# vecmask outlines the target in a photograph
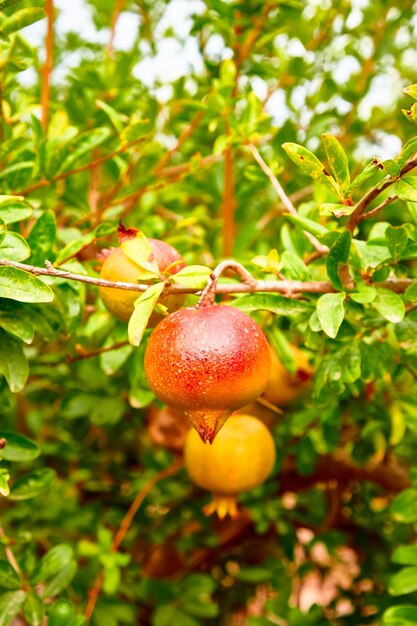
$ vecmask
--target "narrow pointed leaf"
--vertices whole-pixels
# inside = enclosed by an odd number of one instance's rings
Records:
[[[347,156],[342,146],[335,136],[325,133],[322,136],[329,166],[336,180],[342,188],[346,188],[350,183],[349,165]]]
[[[130,343],[135,346],[139,346],[151,315],[160,296],[165,286],[165,283],[159,283],[152,286],[143,293],[135,302],[135,308],[130,318],[128,326],[128,335]]]
[[[21,342],[8,333],[0,329],[0,374],[4,375],[11,391],[14,393],[21,391],[25,386],[29,372],[29,368],[27,360],[23,350]]]
[[[328,293],[330,294],[325,294],[320,297],[317,302],[317,315],[323,330],[330,338],[335,338],[342,323],[344,318],[344,307],[343,303],[345,298],[345,294],[339,293]]]
[[[341,268],[347,264],[349,257],[351,245],[351,235],[347,230],[341,233],[332,246],[328,254],[326,261],[326,266],[328,275],[335,288],[342,290],[344,287],[339,272]]]
[[[332,191],[337,193],[338,189],[336,182],[331,174],[327,172],[324,166],[314,154],[299,144],[288,142],[282,145],[283,149],[285,150],[292,161],[297,164],[304,173],[320,183],[324,185]]]
[[[0,626],[9,626],[20,611],[26,596],[25,592],[21,590],[16,591],[9,591],[0,595]]]

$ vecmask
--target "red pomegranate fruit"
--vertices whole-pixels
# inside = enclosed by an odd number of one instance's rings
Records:
[[[150,387],[157,397],[169,406],[185,412],[191,424],[198,432],[203,442],[212,443],[217,433],[233,411],[251,402],[261,394],[267,383],[270,372],[270,356],[267,340],[262,330],[253,319],[233,306],[210,304],[200,308],[188,307],[171,314],[161,321],[152,332],[145,353],[145,371]]]

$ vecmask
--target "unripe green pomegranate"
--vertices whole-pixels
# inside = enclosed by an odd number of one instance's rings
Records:
[[[112,249],[106,258],[101,269],[100,278],[115,282],[146,283],[149,281],[140,279],[141,268],[122,251],[121,247]],[[102,300],[107,309],[120,321],[128,322],[134,308],[134,302],[141,294],[136,291],[100,287],[99,292]],[[153,257],[157,262],[161,273],[168,269],[168,274],[174,274],[186,266],[182,257],[173,246],[157,239],[147,238],[153,253]],[[160,302],[172,312],[180,308],[184,301],[184,296],[179,293],[161,297]],[[118,230],[119,242],[121,243],[136,236],[137,230],[120,226]],[[147,326],[153,327],[162,319],[161,315],[153,313]]]
[[[270,371],[270,357],[267,340],[261,328],[245,313],[231,306],[213,304],[199,308],[191,307],[179,310],[163,319],[152,332],[145,353],[145,371],[150,387],[158,398],[171,407],[185,412],[191,424],[198,432],[203,442],[212,442],[220,429],[232,412],[249,403],[260,395],[267,383]]]

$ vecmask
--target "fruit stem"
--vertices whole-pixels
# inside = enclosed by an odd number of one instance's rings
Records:
[[[204,306],[210,306],[214,303],[218,279],[223,272],[227,270],[231,270],[238,274],[242,280],[243,283],[253,287],[257,284],[254,278],[242,264],[232,259],[226,259],[218,264],[209,277],[208,283],[202,292],[199,300],[195,306],[196,310]]]
[[[198,301],[195,306],[198,311],[201,307],[210,306],[214,304],[216,292],[217,284],[217,277],[213,271],[209,277],[208,283],[202,292],[200,297]]]

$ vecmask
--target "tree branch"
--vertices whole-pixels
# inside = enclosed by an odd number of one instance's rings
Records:
[[[258,164],[269,179],[273,187],[287,211],[294,216],[298,215],[297,210],[285,192],[272,171],[262,157],[257,148],[250,143],[247,147]],[[329,248],[318,241],[316,237],[307,231],[302,231],[319,254],[326,254],[329,250]]]
[[[197,112],[197,113],[188,125],[181,134],[177,141],[176,145],[165,153],[158,162],[153,171],[156,176],[160,174],[161,171],[171,159],[172,155],[180,149],[198,126],[203,118],[205,111],[201,110]]]
[[[224,160],[224,164],[223,173],[224,177],[223,188],[223,194],[221,208],[221,212],[223,227],[223,255],[228,256],[232,255],[234,242],[235,228],[234,216],[236,207],[235,190],[234,163],[234,155],[231,147],[227,147],[223,152]]]
[[[45,63],[42,69],[41,96],[41,122],[44,133],[47,134],[49,115],[50,89],[50,81],[53,64],[53,54],[54,34],[53,30],[54,20],[54,9],[53,0],[46,0],[45,4],[45,8],[47,19],[47,31],[45,43],[46,55]]]
[[[398,198],[397,194],[392,196],[390,196],[384,201],[376,207],[373,209],[367,212],[362,214],[358,219],[358,223],[374,216],[378,213],[384,208]]]
[[[100,354],[116,350],[129,345],[129,341],[122,341],[109,346],[107,346],[96,349],[89,352],[82,350],[76,346],[78,350],[79,354],[76,356],[68,356],[66,360],[67,363],[71,363],[100,355]]]
[[[235,261],[226,260],[219,264],[211,274],[215,278],[227,269],[231,269],[239,274],[245,282],[239,283],[216,284],[215,293],[220,294],[251,293],[268,292],[279,293],[291,298],[294,294],[307,293],[333,293],[338,292],[329,281],[258,280],[254,279],[246,269]],[[45,261],[46,267],[42,268],[0,258],[0,266],[13,267],[38,276],[42,275],[66,279],[103,287],[142,292],[149,288],[149,284],[110,281],[85,275],[77,274],[54,268],[49,261]],[[386,280],[372,284],[378,287],[383,287],[402,294],[410,285],[417,283],[417,279],[404,279],[390,278]],[[193,294],[200,295],[203,291],[177,284],[167,283],[163,294]],[[211,283],[214,278],[210,278]]]
[[[113,52],[116,27],[118,19],[123,8],[124,0],[116,0],[114,9],[112,14],[111,21],[111,29],[109,42],[107,48],[107,52],[109,56],[112,56]]]
[[[22,191],[16,192],[12,195],[17,195],[22,196],[38,190],[42,188],[50,186],[54,183],[67,178],[78,173],[94,169],[103,163],[126,151],[130,148],[144,141],[144,138],[140,138],[119,148],[113,152],[103,156],[83,166],[59,174],[50,179],[43,179],[24,189]]]
[[[353,232],[369,204],[376,198],[386,189],[398,181],[403,176],[417,166],[417,158],[415,155],[413,158],[409,159],[400,172],[397,177],[388,176],[381,182],[380,182],[368,191],[358,202],[354,211],[350,216],[347,227],[351,232]]]
[[[112,545],[112,552],[117,552],[129,530],[135,516],[138,510],[147,496],[152,490],[158,482],[177,473],[183,462],[179,459],[175,459],[171,465],[156,474],[146,482],[142,489],[137,494],[121,523],[114,537]],[[89,598],[85,613],[85,618],[89,623],[93,613],[103,585],[103,574],[101,572],[96,579],[88,594]]]

